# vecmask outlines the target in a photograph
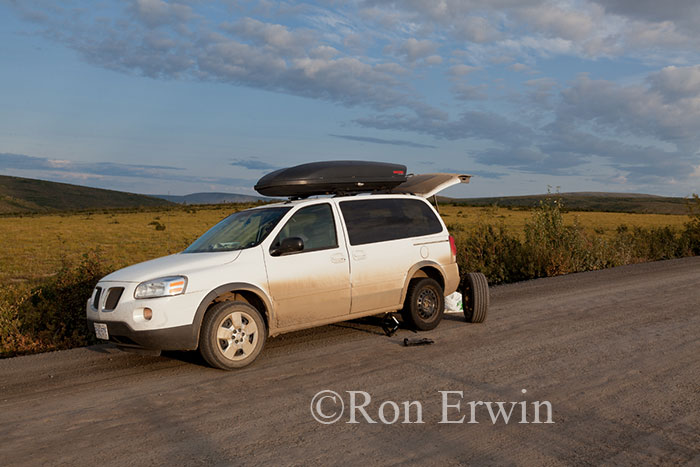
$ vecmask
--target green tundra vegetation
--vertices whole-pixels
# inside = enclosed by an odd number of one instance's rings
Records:
[[[94,338],[87,328],[84,316],[84,306],[97,281],[109,272],[128,265],[180,251],[215,223],[233,212],[247,208],[255,204],[189,206],[159,206],[8,216],[0,217],[0,278],[4,282],[0,292],[0,357],[76,347],[94,343]],[[439,205],[440,213],[457,241],[460,272],[481,271],[495,284],[700,254],[700,199],[696,196],[686,204],[686,215],[595,212],[568,212],[557,194],[540,199],[535,208],[490,206],[476,207],[456,203]]]
[[[646,214],[650,213],[665,214],[687,214],[687,200],[679,197],[666,197],[642,194],[586,192],[577,193],[561,193],[557,195],[562,201],[568,210],[579,211],[612,212]],[[537,207],[541,201],[545,200],[550,195],[542,195],[514,196],[484,198],[456,199],[449,201],[466,206],[488,206],[497,205],[503,207],[520,208],[518,207],[531,208]]]
[[[0,214],[43,212],[49,212],[84,209],[137,207],[146,206],[154,207],[172,205],[169,201],[145,195],[109,190],[41,180],[0,175]]]

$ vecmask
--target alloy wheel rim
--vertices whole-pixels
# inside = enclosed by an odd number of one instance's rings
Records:
[[[258,327],[251,315],[245,312],[239,311],[235,311],[225,316],[218,322],[216,339],[217,341],[217,347],[223,356],[228,359],[234,361],[240,361],[252,355],[256,348],[259,338],[258,331]]]

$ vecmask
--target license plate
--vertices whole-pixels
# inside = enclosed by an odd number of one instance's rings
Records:
[[[94,325],[96,336],[98,339],[109,340],[109,337],[107,325],[102,323],[93,323]]]

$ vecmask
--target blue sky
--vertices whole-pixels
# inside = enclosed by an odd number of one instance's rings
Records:
[[[565,191],[640,192],[683,197],[700,190],[700,4],[697,0],[473,0],[337,1],[305,2],[181,0],[80,1],[0,0],[0,173],[134,192],[184,194],[203,191],[253,193],[254,182],[271,169],[320,160],[375,160],[404,163],[412,173],[451,171],[475,174],[471,184],[452,189],[447,194],[462,197],[543,193],[549,185]]]

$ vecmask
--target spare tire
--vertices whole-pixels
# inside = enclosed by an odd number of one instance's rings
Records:
[[[487,279],[482,273],[467,273],[464,282],[462,291],[463,309],[464,315],[467,322],[476,323],[481,323],[485,321],[489,304],[489,291]]]

